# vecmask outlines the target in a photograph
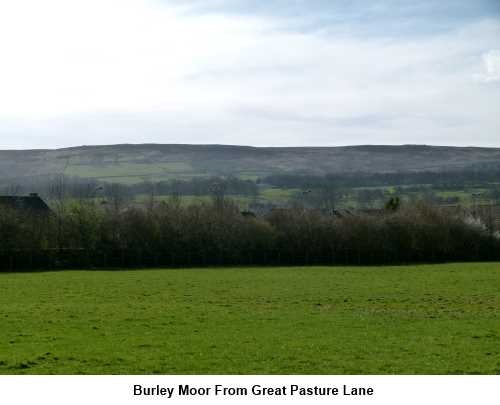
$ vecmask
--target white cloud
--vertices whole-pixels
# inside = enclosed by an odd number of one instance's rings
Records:
[[[484,66],[484,73],[479,76],[480,79],[486,82],[493,82],[500,81],[500,50],[491,50],[483,54],[482,58]]]
[[[0,101],[1,111],[14,114],[57,115],[68,113],[108,110],[131,111],[170,107],[183,97],[180,81],[183,75],[203,65],[205,60],[222,53],[228,48],[236,46],[236,42],[245,40],[247,27],[237,21],[214,17],[181,19],[173,10],[134,0],[101,0],[71,1],[49,0],[44,2],[21,0],[14,2],[3,2],[0,6],[0,46],[3,52],[0,85],[3,91]],[[230,37],[229,32],[234,32],[236,38]]]
[[[41,147],[99,143],[138,142],[177,142],[276,145],[387,143],[420,143],[500,145],[497,139],[500,121],[494,111],[500,91],[496,85],[486,86],[472,79],[482,74],[491,83],[499,73],[499,53],[493,50],[500,35],[500,24],[495,19],[465,26],[460,30],[434,36],[407,38],[351,38],[278,30],[273,18],[236,17],[218,14],[190,15],[175,7],[162,5],[155,1],[118,0],[17,0],[0,2],[0,147]]]

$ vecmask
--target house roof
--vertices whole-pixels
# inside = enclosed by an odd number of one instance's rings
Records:
[[[51,211],[47,204],[36,194],[31,194],[28,196],[0,196],[0,207],[6,207],[12,209],[24,211],[28,211],[34,213],[50,213]]]

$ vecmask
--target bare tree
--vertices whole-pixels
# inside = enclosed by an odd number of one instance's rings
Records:
[[[22,188],[19,184],[11,183],[5,187],[5,193],[8,195],[16,196],[21,194],[22,190]]]
[[[119,213],[124,207],[127,204],[129,197],[126,186],[116,183],[112,183],[105,187],[104,192],[106,197],[108,201],[108,204],[111,208],[115,214]]]
[[[210,192],[212,196],[213,202],[218,212],[219,212],[223,211],[225,203],[225,198],[226,186],[224,182],[218,181],[214,181],[210,188]]]
[[[63,244],[62,236],[63,226],[63,217],[65,213],[65,205],[66,189],[65,176],[61,174],[56,176],[51,180],[49,184],[48,195],[50,202],[50,204],[55,211],[57,219],[56,218],[57,226],[57,244],[60,248]]]
[[[182,200],[182,193],[180,188],[180,184],[178,180],[174,180],[171,185],[171,192],[170,196],[169,201],[172,206],[177,208],[181,206]]]
[[[339,189],[332,183],[328,182],[323,185],[320,189],[320,194],[321,208],[322,208],[331,212],[335,210],[342,195]]]

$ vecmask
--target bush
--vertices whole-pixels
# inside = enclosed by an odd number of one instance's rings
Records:
[[[0,210],[0,269],[6,270],[48,268],[95,267],[244,265],[362,264],[383,264],[411,262],[475,261],[500,259],[500,241],[483,226],[458,213],[453,216],[427,204],[408,206],[375,215],[357,215],[342,217],[325,215],[318,211],[299,209],[276,210],[264,218],[242,216],[236,205],[227,200],[184,206],[174,200],[145,210],[131,207],[121,210],[107,209],[91,204],[77,204],[50,217],[25,216],[13,211]]]

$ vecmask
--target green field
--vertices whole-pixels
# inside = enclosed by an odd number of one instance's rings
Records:
[[[197,175],[189,164],[184,162],[161,162],[156,164],[120,162],[106,165],[88,165],[84,164],[76,165],[70,165],[65,169],[64,174],[68,176],[91,178],[106,181],[128,184],[138,183],[150,178],[159,181],[174,178],[182,178],[186,175],[189,179]]]
[[[500,263],[382,267],[237,268],[215,269],[104,271],[73,271],[13,274],[0,274],[0,374],[72,374],[76,373],[107,374],[231,374],[238,373],[261,374],[424,374],[500,373]]]

